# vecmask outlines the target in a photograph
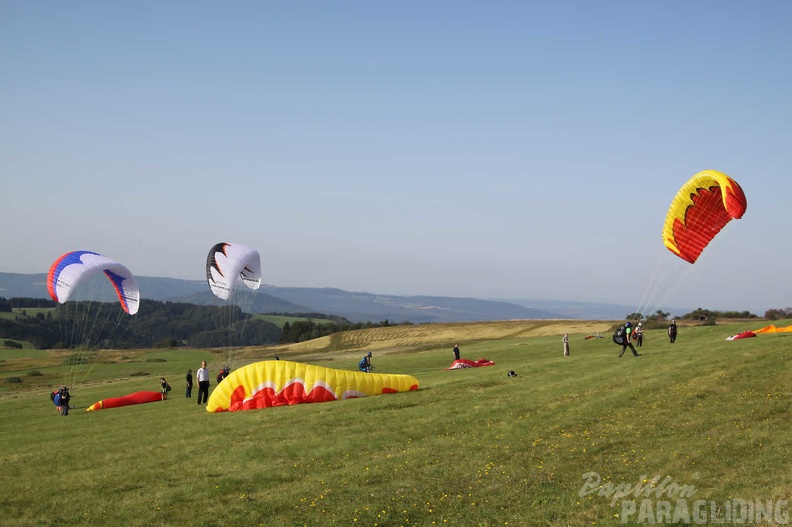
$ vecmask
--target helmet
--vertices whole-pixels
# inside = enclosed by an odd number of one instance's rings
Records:
[[[627,321],[625,325],[625,327],[631,327],[631,322]]]

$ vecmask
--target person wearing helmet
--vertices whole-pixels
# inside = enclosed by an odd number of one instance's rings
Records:
[[[637,347],[642,347],[643,341],[643,328],[642,323],[639,322],[635,331],[635,333],[636,343]]]

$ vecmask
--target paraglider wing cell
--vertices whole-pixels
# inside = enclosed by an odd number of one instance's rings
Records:
[[[742,189],[733,179],[718,171],[708,170],[694,175],[679,191],[670,206],[666,218],[663,231],[664,244],[672,252],[681,258],[694,264],[703,250],[730,220],[741,218],[746,211],[747,203]]]

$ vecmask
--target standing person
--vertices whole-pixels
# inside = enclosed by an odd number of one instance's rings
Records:
[[[455,360],[459,360],[460,358],[460,350],[458,344],[455,344],[453,348],[453,352],[455,357]]]
[[[60,391],[61,416],[68,416],[69,414],[68,412],[70,404],[70,400],[71,398],[68,386],[64,386]]]
[[[205,405],[208,401],[208,392],[210,385],[209,376],[209,372],[206,366],[206,361],[202,361],[200,369],[196,373],[196,379],[198,382],[198,398],[197,403],[199,406],[203,402]]]
[[[670,339],[670,343],[674,343],[676,339],[677,335],[677,327],[675,321],[676,320],[672,320],[671,324],[668,329],[668,335]]]
[[[629,321],[624,325],[613,335],[613,342],[623,346],[618,358],[622,357],[628,347],[630,348],[634,356],[640,356],[633,345],[630,340],[630,334],[633,327]]]
[[[193,385],[193,377],[192,370],[188,368],[188,371],[186,375],[186,398],[191,398],[191,394]]]
[[[168,398],[167,397],[168,393],[170,390],[170,385],[169,385],[164,377],[161,377],[160,381],[161,391],[163,398],[163,400]]]
[[[564,352],[562,356],[566,357],[570,356],[569,341],[568,333],[565,333],[563,339],[562,338]]]
[[[642,347],[643,341],[643,331],[642,323],[639,322],[635,332],[636,336],[636,344],[638,347]]]
[[[372,367],[371,362],[372,352],[368,352],[367,355],[362,358],[359,363],[359,369],[364,372],[371,372]]]

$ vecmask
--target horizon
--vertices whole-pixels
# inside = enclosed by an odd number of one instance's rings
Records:
[[[283,286],[267,283],[261,283],[259,291],[269,289],[300,289],[337,290],[352,294],[362,294],[374,296],[386,296],[410,298],[437,298],[466,299],[484,301],[508,303],[523,307],[541,310],[550,310],[554,308],[594,306],[599,306],[604,308],[625,309],[625,316],[633,311],[631,305],[622,303],[556,299],[548,298],[517,298],[461,296],[420,294],[404,295],[377,291],[349,290],[327,286]],[[670,318],[680,317],[697,309],[726,312],[737,312],[748,311],[762,318],[768,309],[783,309],[787,306],[774,306],[758,309],[734,308],[727,308],[699,305],[695,307],[689,306],[674,306],[662,305],[651,311],[642,311],[645,317],[655,314],[658,309],[670,313]],[[189,279],[160,276],[137,276],[138,279],[159,279],[183,281],[195,284],[204,284],[206,279]],[[145,289],[141,289],[141,299],[162,301],[163,300],[146,295]],[[45,275],[48,273],[7,273],[28,276]],[[0,287],[0,297],[6,297],[3,293],[4,289]],[[206,293],[212,292],[207,286]],[[49,294],[41,297],[49,299]]]

